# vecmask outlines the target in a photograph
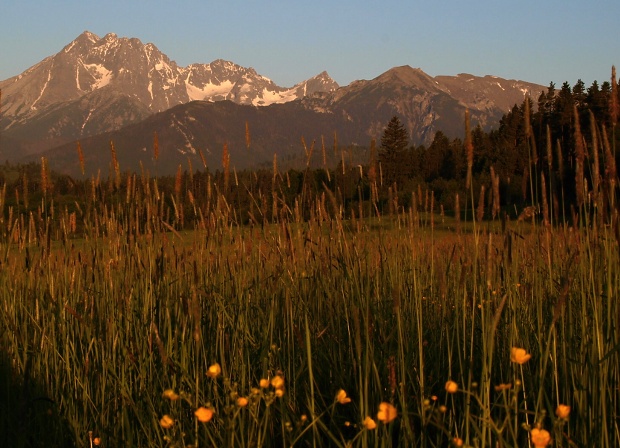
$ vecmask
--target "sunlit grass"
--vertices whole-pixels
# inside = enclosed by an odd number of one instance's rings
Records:
[[[544,204],[542,221],[536,214],[539,203],[520,216],[506,209],[486,221],[484,193],[476,207],[472,180],[462,216],[457,198],[456,217],[434,209],[433,192],[412,194],[411,207],[401,207],[390,189],[390,202],[380,210],[375,197],[345,204],[338,188],[326,186],[313,198],[307,187],[308,172],[300,174],[299,194],[290,201],[290,177],[277,172],[276,163],[265,190],[254,172],[255,185],[238,182],[236,171],[217,182],[208,175],[191,174],[185,183],[180,167],[173,181],[129,173],[123,180],[118,165],[106,183],[92,177],[70,203],[57,206],[45,162],[41,166],[42,192],[6,205],[6,183],[0,191],[0,441],[2,446],[341,446],[589,446],[612,447],[620,444],[618,423],[620,371],[618,217],[615,202],[615,179],[607,175],[608,195],[585,195],[570,224],[562,220],[551,226],[551,215]],[[532,198],[539,187],[531,181]]]

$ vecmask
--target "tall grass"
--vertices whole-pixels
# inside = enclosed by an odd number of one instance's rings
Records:
[[[322,195],[312,199],[304,183],[293,207],[281,199],[285,182],[274,161],[273,177],[266,190],[230,181],[228,165],[223,187],[208,177],[205,184],[195,175],[189,183],[179,172],[168,188],[147,174],[129,175],[123,183],[116,162],[106,185],[97,178],[71,209],[55,206],[47,164],[42,163],[41,193],[29,201],[40,201],[35,213],[5,207],[5,187],[0,203],[0,346],[2,350],[0,440],[3,446],[257,446],[540,446],[547,433],[557,446],[618,446],[619,367],[620,269],[615,206],[607,206],[607,217],[597,217],[590,195],[583,195],[580,226],[519,221],[482,221],[485,199],[481,192],[479,216],[473,218],[473,183],[470,178],[472,220],[436,216],[432,191],[423,203],[421,190],[410,209],[403,210],[394,194],[391,216],[381,216],[374,205],[346,217],[339,193],[326,187]],[[233,192],[244,188],[251,198],[250,225],[243,225]],[[541,177],[542,193],[546,201],[545,177]],[[229,163],[225,144],[222,159]]]

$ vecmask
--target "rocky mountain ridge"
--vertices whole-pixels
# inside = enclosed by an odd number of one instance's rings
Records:
[[[45,59],[20,75],[1,82],[2,98],[0,121],[0,158],[12,161],[35,160],[45,153],[54,169],[76,174],[74,151],[78,139],[90,156],[91,172],[108,167],[109,140],[124,142],[116,145],[119,158],[124,160],[126,169],[139,169],[139,162],[151,163],[149,150],[154,132],[159,134],[161,158],[157,168],[160,174],[174,169],[188,157],[197,157],[201,149],[210,159],[209,165],[216,168],[222,144],[228,142],[232,166],[247,168],[271,162],[274,153],[296,161],[301,136],[309,142],[337,136],[340,145],[367,146],[372,138],[379,139],[388,121],[395,115],[406,125],[413,144],[429,144],[438,130],[450,137],[462,137],[464,110],[469,109],[473,124],[491,129],[513,105],[522,103],[526,95],[536,98],[545,88],[541,85],[491,76],[480,77],[467,74],[432,77],[420,69],[407,66],[395,67],[370,80],[359,80],[341,88],[324,72],[291,88],[281,88],[254,70],[223,60],[181,67],[152,45],[110,34],[102,38],[86,31],[58,53]],[[243,152],[246,122],[252,131],[252,153]]]
[[[174,106],[196,100],[211,101],[230,100],[237,103],[258,106],[291,101],[318,91],[330,91],[339,87],[325,71],[290,88],[278,86],[268,78],[259,74],[252,68],[246,68],[231,62],[219,59],[207,64],[192,64],[187,67],[180,67],[151,43],[143,44],[138,38],[123,38],[111,32],[102,38],[86,31],[57,53],[43,60],[19,75],[0,82],[3,102],[0,129],[7,129],[37,118],[43,112],[95,94],[105,89],[128,97],[150,113],[160,112]],[[90,117],[91,110],[84,110],[84,127]],[[127,125],[127,121],[117,120],[119,125]]]

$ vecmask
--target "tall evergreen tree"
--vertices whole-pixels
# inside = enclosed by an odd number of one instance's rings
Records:
[[[379,156],[384,183],[390,185],[394,182],[402,181],[407,173],[407,156],[407,149],[409,145],[410,137],[408,132],[397,116],[394,116],[387,125],[381,138],[381,144]]]

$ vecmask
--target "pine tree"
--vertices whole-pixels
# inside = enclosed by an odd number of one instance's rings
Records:
[[[410,138],[407,130],[396,115],[394,116],[387,125],[381,138],[381,144],[379,158],[384,179],[384,182],[390,185],[394,182],[400,181],[406,173],[406,156]]]

